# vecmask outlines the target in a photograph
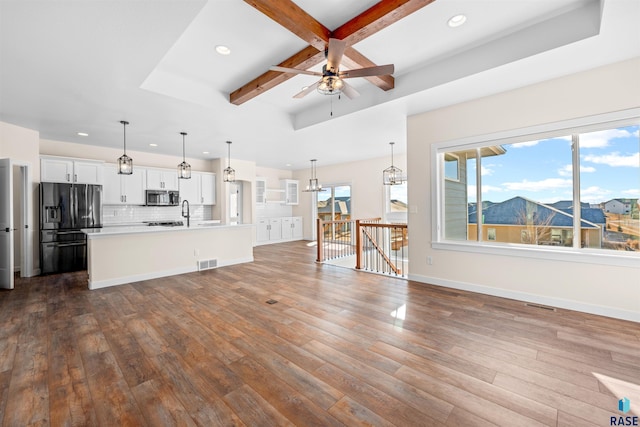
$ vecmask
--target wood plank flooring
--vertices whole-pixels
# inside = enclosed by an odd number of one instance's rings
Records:
[[[17,280],[15,291],[0,291],[0,423],[4,426],[358,426],[486,426],[605,426],[617,415],[617,400],[625,395],[632,401],[629,416],[640,415],[640,324],[563,310],[552,311],[526,306],[520,302],[421,284],[313,262],[316,253],[302,241],[254,248],[256,262],[89,292],[84,272]]]

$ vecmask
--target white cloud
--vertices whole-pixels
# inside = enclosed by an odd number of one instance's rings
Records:
[[[631,189],[620,191],[622,192],[620,193],[629,198],[639,198],[640,200],[640,188],[636,189]]]
[[[622,155],[617,152],[612,152],[614,153],[599,155],[586,155],[582,158],[586,161],[598,164],[604,164],[613,167],[640,167],[640,153],[636,153],[629,155]]]
[[[580,135],[580,148],[600,148],[610,146],[609,141],[615,138],[623,138],[633,136],[632,133],[624,129],[611,129],[607,130],[589,133]]]
[[[497,192],[501,192],[504,190],[500,187],[488,185],[483,185],[482,188],[482,193]]]
[[[528,141],[519,143],[515,143],[508,145],[510,146],[508,147],[517,148],[529,147],[537,145],[540,141],[538,140],[534,140],[536,141]]]
[[[562,188],[572,187],[572,179],[552,178],[548,178],[540,181],[532,181],[524,180],[520,182],[507,182],[502,185],[507,189],[513,191],[529,191],[534,192],[554,190]]]
[[[481,175],[484,176],[489,176],[493,174],[494,170],[488,167],[485,167],[483,164],[481,167]]]
[[[592,186],[580,190],[580,197],[581,201],[591,203],[599,203],[606,200],[610,198],[611,190],[606,189],[596,186]]]
[[[573,171],[572,165],[566,165],[559,169],[558,170],[558,174],[561,176],[572,176],[572,169]],[[581,165],[580,168],[580,172],[583,173],[592,173],[596,171],[595,167]]]

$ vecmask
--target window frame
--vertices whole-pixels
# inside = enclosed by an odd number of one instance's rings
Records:
[[[585,133],[623,126],[640,125],[640,107],[625,110],[590,116],[482,135],[434,143],[431,147],[431,222],[432,234],[431,248],[437,249],[533,258],[562,261],[592,263],[630,267],[636,267],[640,259],[640,252],[621,252],[604,249],[520,244],[488,241],[466,240],[447,240],[444,235],[444,185],[445,181],[444,170],[444,153],[448,151],[462,151],[480,148],[489,145],[504,145],[579,133]],[[476,191],[481,192],[481,182],[480,174],[482,163],[482,157],[478,157],[476,167]],[[574,198],[579,200],[580,188],[580,181],[574,177],[573,184]],[[478,223],[478,234],[480,235],[482,228]],[[476,199],[482,201],[481,196]],[[574,157],[579,154],[574,152]]]

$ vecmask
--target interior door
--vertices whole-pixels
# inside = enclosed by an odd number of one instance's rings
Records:
[[[14,233],[13,210],[13,171],[11,159],[0,159],[0,288],[7,289],[14,289]]]

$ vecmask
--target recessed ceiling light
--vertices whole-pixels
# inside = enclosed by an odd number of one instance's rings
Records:
[[[220,54],[221,55],[228,55],[231,53],[231,49],[228,47],[224,45],[217,45],[215,48],[216,52]]]
[[[293,164],[288,163],[284,166],[289,167],[293,166],[291,165]]]
[[[204,151],[201,153],[205,154],[209,154],[209,152],[208,151]]]
[[[459,14],[452,17],[448,20],[448,25],[453,28],[458,27],[462,25],[466,22],[467,17],[463,14]]]
[[[79,136],[83,136],[84,137],[89,136],[89,134],[84,132],[77,132],[78,137]]]
[[[158,145],[154,143],[150,143],[149,146],[153,147],[157,147]]]

